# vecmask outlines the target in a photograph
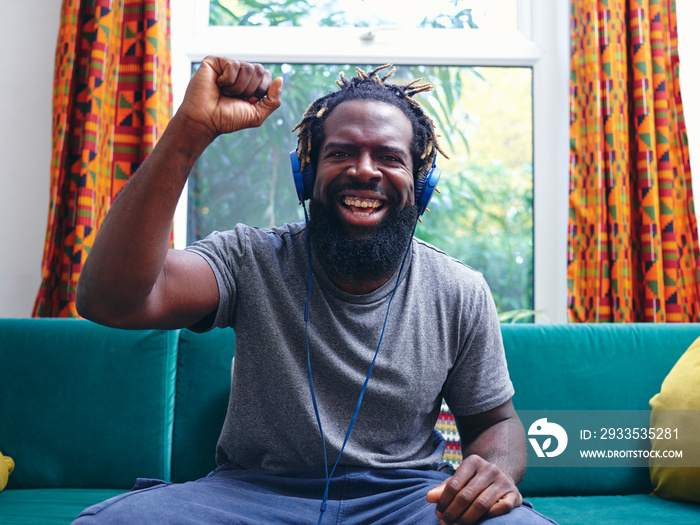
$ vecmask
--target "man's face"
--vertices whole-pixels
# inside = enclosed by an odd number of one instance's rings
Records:
[[[417,207],[413,204],[414,196],[413,165],[410,150],[413,126],[400,109],[382,102],[354,100],[339,104],[328,117],[324,125],[325,138],[318,153],[317,174],[310,206],[311,215],[309,225],[312,243],[321,266],[328,272],[339,286],[352,282],[370,281],[378,285],[390,277],[398,267],[405,254],[418,216]],[[366,288],[347,288],[350,293],[367,293]]]
[[[413,136],[412,124],[399,108],[386,103],[369,100],[352,100],[339,104],[327,118],[324,125],[325,138],[319,148],[313,197],[336,214],[348,236],[355,239],[369,239],[390,213],[396,213],[414,202],[413,162],[410,149]]]

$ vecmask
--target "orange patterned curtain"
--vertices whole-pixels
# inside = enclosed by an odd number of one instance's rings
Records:
[[[115,197],[150,151],[165,128],[171,114],[169,0],[63,0],[55,64],[50,207],[42,268],[43,279],[32,314],[41,317],[76,317],[75,292],[79,275],[96,233]]]
[[[700,258],[692,192],[687,140],[680,94],[675,0],[572,0],[571,30],[572,34],[570,99],[571,103],[570,198],[568,261],[568,315],[571,322],[683,322],[700,321],[700,290],[697,283]]]

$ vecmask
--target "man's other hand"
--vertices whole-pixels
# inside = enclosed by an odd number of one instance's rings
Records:
[[[522,505],[522,497],[513,480],[498,467],[477,455],[472,455],[463,460],[453,476],[428,492],[427,499],[430,503],[437,503],[436,514],[443,524],[447,525],[456,524],[474,524],[481,518],[489,518],[506,514],[516,507]]]
[[[272,81],[272,74],[261,65],[231,59],[215,57],[206,57],[189,83],[183,102],[178,110],[177,115],[188,120],[190,125],[200,129],[211,140],[221,134],[234,132],[242,129],[260,126],[270,114],[280,106],[283,79],[279,77]]]

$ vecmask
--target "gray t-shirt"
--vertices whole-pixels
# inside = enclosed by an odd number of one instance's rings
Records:
[[[488,286],[481,274],[424,242],[414,239],[391,306],[384,336],[354,429],[343,453],[341,464],[374,468],[436,468],[444,448],[433,432],[443,396],[455,415],[473,415],[493,408],[512,398],[513,388],[508,375],[497,314]],[[214,322],[217,327],[232,326],[236,333],[235,363],[229,408],[217,448],[217,464],[232,462],[250,469],[281,469],[324,465],[323,448],[309,389],[304,314],[308,275],[305,225],[291,224],[276,229],[261,229],[238,225],[233,231],[217,232],[187,248],[203,256],[213,269],[219,288],[219,305]],[[337,288],[314,262],[308,330],[312,374],[330,465],[336,461],[378,343],[397,273],[380,288],[366,295],[350,295]]]

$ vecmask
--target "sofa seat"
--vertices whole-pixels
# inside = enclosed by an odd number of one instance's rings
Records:
[[[0,492],[0,522],[4,525],[26,525],[31,524],[54,525],[70,523],[85,508],[125,492],[124,490],[104,489],[17,489]]]
[[[526,498],[532,503],[535,510],[556,521],[561,525],[584,525],[599,524],[612,525],[691,524],[700,524],[700,507],[696,504],[670,501],[652,495],[640,494],[630,495],[596,496],[539,497]]]

